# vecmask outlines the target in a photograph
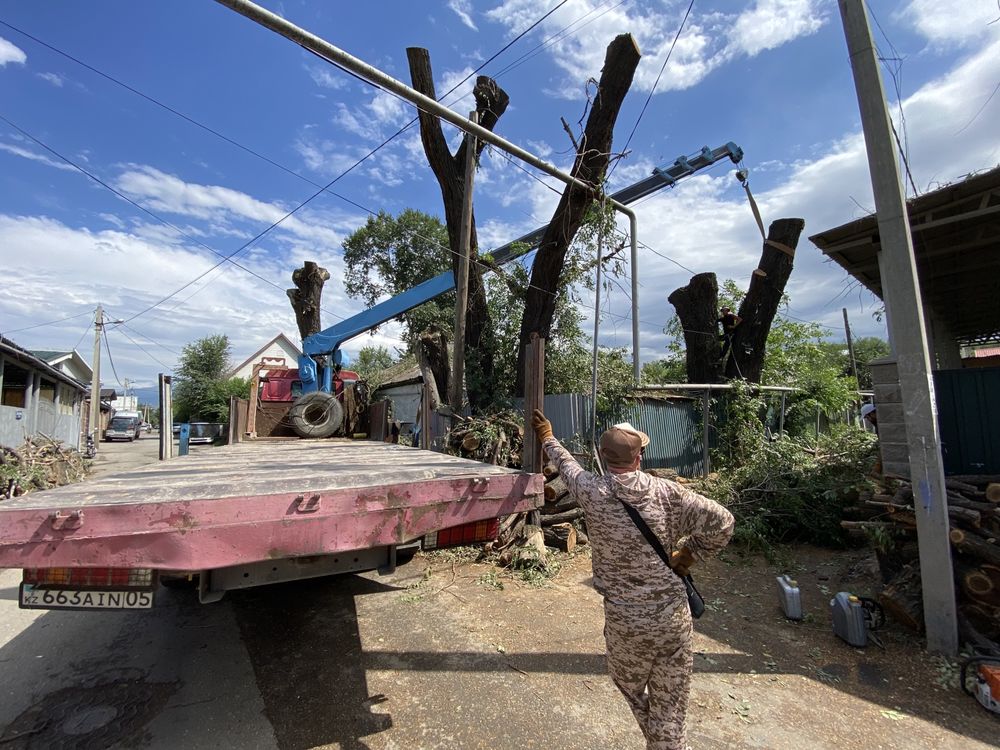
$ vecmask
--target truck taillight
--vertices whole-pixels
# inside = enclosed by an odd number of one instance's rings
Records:
[[[494,518],[473,522],[427,534],[423,539],[423,549],[441,548],[481,543],[495,540],[499,532],[499,519]]]
[[[23,582],[38,585],[85,587],[111,587],[150,588],[153,584],[153,569],[89,568],[64,568],[29,568],[23,570]]]

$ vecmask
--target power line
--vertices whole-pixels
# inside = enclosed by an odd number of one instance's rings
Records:
[[[172,371],[173,367],[164,363],[152,354],[141,345],[133,339],[120,328],[125,327],[124,324],[120,324],[121,327],[116,327],[115,330],[126,338],[148,356],[167,370]]]
[[[0,336],[5,336],[11,334],[46,326],[56,324],[91,314],[91,309],[78,314],[40,323],[25,327],[5,331],[0,334]]]
[[[254,277],[281,291],[285,291],[282,287],[240,264],[232,260],[232,256],[226,255],[186,233],[176,225],[143,206],[64,155],[54,149],[13,122],[1,113],[0,119],[45,150],[57,157],[134,207],[161,223],[177,232],[180,236],[222,258],[222,261],[211,268],[210,271],[227,261]],[[206,272],[184,286],[174,294],[189,286],[208,273]]]
[[[672,53],[686,23],[693,7],[694,0],[691,0],[672,42],[655,81],[643,105],[635,123],[621,152],[624,156],[650,102],[661,77],[664,72]],[[609,179],[620,161],[615,161],[608,175]]]
[[[117,383],[123,385],[117,373],[114,362],[112,357],[106,329],[105,325],[101,325],[101,333],[104,340],[106,350],[111,367]]]

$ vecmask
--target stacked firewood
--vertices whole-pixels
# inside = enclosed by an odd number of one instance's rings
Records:
[[[447,435],[447,453],[495,465],[520,468],[524,433],[524,427],[512,413],[502,412],[497,414],[466,418],[455,415],[455,423]]]
[[[588,544],[583,510],[570,492],[554,464],[547,464],[542,468],[545,477],[544,504],[540,509],[540,521],[545,545],[566,552],[571,552],[579,545]]]
[[[946,483],[951,542],[958,608],[966,631],[1000,642],[1000,475],[963,475],[947,477]],[[921,501],[914,497],[914,489],[908,482],[899,481],[885,487],[882,493],[863,496],[864,508],[854,508],[868,517],[863,520],[843,521],[844,528],[863,528],[875,542],[886,585],[879,597],[881,604],[895,619],[917,631],[923,629],[923,614],[916,530],[916,517]]]
[[[0,445],[0,499],[9,499],[37,489],[46,489],[80,481],[86,476],[87,466],[82,455],[76,450],[67,448],[57,441],[44,437],[29,438],[18,450]]]

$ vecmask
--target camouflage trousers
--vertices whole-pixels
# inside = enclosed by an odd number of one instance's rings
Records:
[[[692,621],[686,601],[634,605],[616,604],[605,601],[605,635],[610,676],[628,702],[647,741],[647,750],[687,750],[685,724],[692,668]]]

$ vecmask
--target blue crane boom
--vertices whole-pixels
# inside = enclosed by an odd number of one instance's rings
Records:
[[[343,360],[339,347],[346,341],[402,314],[455,288],[454,274],[448,271],[308,337],[303,340],[303,354],[299,359],[299,375],[304,393],[322,389],[328,391],[331,376],[329,368],[324,368],[323,383],[319,382],[314,357],[332,355],[334,364],[340,365]],[[650,176],[614,193],[609,197],[623,204],[633,203],[727,157],[736,165],[743,160],[743,150],[731,141],[715,149],[703,148],[697,155],[678,157],[671,165],[655,168]],[[537,248],[547,228],[543,226],[494,250],[491,254],[495,264],[504,264]]]

